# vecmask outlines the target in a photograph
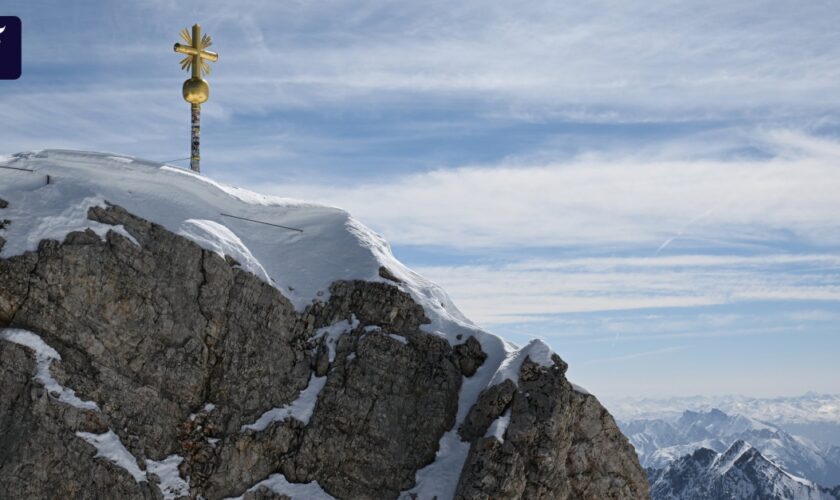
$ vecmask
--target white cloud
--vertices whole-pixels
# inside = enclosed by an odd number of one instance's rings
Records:
[[[514,263],[502,266],[454,266],[420,267],[418,271],[445,288],[468,317],[482,325],[496,325],[520,322],[524,315],[542,317],[559,314],[651,308],[681,308],[764,300],[824,301],[840,302],[840,272],[824,273],[825,263],[838,261],[835,255],[749,256],[684,256],[668,258],[602,258],[537,260]],[[706,327],[723,328],[731,318],[700,318]],[[668,329],[677,330],[679,326],[669,322]],[[620,334],[622,326],[618,324],[613,330]]]
[[[688,109],[696,115],[719,116],[721,111],[761,108],[783,115],[791,112],[790,106],[824,110],[837,105],[828,98],[838,90],[838,70],[832,62],[840,53],[834,29],[839,14],[827,4],[794,5],[777,0],[745,5],[721,1],[698,4],[673,1],[651,5],[640,2],[592,2],[560,5],[549,0],[514,4],[493,1],[459,2],[428,1],[389,6],[376,2],[349,2],[237,5],[235,9],[218,2],[209,2],[209,28],[226,29],[229,77],[246,95],[257,89],[276,99],[293,88],[301,103],[367,98],[386,99],[394,93],[433,94],[447,93],[494,99],[496,109],[524,106],[528,113],[607,106],[612,117],[639,113],[677,118]]]
[[[557,314],[654,308],[685,308],[751,301],[840,301],[840,225],[835,217],[840,210],[840,143],[791,130],[741,131],[740,135],[773,155],[769,158],[722,160],[679,159],[703,154],[692,139],[626,156],[624,151],[585,154],[568,162],[543,165],[515,164],[528,159],[515,158],[496,166],[476,166],[416,174],[339,187],[303,185],[260,185],[258,191],[325,201],[350,210],[396,245],[448,247],[486,256],[508,255],[501,264],[423,266],[417,270],[446,288],[467,316],[484,325],[522,323]],[[551,257],[533,257],[541,246]],[[795,248],[814,248],[807,254]]]
[[[797,311],[789,314],[789,319],[800,322],[837,322],[840,318],[840,312],[820,309],[808,309],[810,310]]]
[[[587,154],[573,161],[540,165],[514,165],[507,162],[497,166],[439,170],[347,186],[256,184],[255,189],[282,195],[318,200],[344,207],[399,245],[443,245],[461,248],[518,247],[598,247],[605,251],[612,246],[646,249],[653,255],[669,239],[682,245],[740,248],[751,245],[781,245],[793,242],[821,246],[840,245],[837,215],[840,211],[840,144],[791,131],[760,133],[756,136],[776,155],[770,159],[740,160],[677,160],[652,154],[647,158]]]
[[[213,72],[213,100],[227,112],[253,115],[292,108],[369,106],[371,102],[402,107],[407,103],[418,106],[444,98],[481,100],[486,113],[522,121],[541,120],[547,117],[603,122],[658,120],[680,121],[713,119],[735,114],[746,119],[828,114],[840,104],[840,70],[834,62],[840,55],[840,45],[835,27],[840,17],[833,5],[816,3],[794,4],[777,0],[745,5],[720,0],[701,4],[675,1],[657,3],[604,1],[562,5],[548,0],[515,4],[499,1],[446,2],[439,0],[389,4],[375,1],[347,2],[230,2],[219,0],[187,1],[125,5],[34,7],[24,15],[33,22],[26,53],[27,68],[56,70],[55,81],[26,76],[28,85],[63,84],[61,72],[78,65],[83,71],[72,71],[72,82],[89,86],[89,93],[96,94],[102,81],[126,91],[170,88],[176,99],[181,78],[171,46],[187,19],[200,19],[222,57]],[[91,100],[90,106],[125,116],[149,103],[146,95],[117,102]],[[38,114],[44,120],[67,103],[55,102],[63,91],[50,86],[49,107]],[[44,13],[53,10],[63,13],[58,20]],[[130,47],[116,41],[131,38]],[[2,104],[14,108],[14,100]]]
[[[717,1],[696,5],[675,1],[656,4],[605,1],[561,5],[547,0],[515,5],[499,1],[446,2],[439,0],[389,4],[378,2],[240,2],[187,0],[94,6],[58,3],[20,6],[28,23],[24,77],[0,97],[6,127],[0,135],[0,150],[10,152],[41,147],[108,149],[160,159],[182,156],[188,114],[178,92],[183,75],[170,46],[187,20],[200,20],[222,57],[210,77],[213,95],[205,110],[207,139],[203,145],[208,166],[234,168],[241,163],[290,167],[301,155],[333,150],[340,139],[324,118],[323,133],[297,129],[297,115],[357,113],[366,123],[375,123],[380,113],[405,116],[406,128],[390,138],[406,138],[413,123],[439,133],[447,126],[461,134],[490,126],[516,126],[525,123],[707,123],[711,121],[833,123],[840,87],[836,62],[840,54],[837,31],[838,11],[827,4],[766,1],[750,6]],[[426,107],[452,111],[451,121],[443,124],[422,115]],[[433,151],[418,159],[394,153],[394,162],[416,161],[426,169],[435,163]],[[358,161],[378,148],[353,138]],[[708,153],[729,139],[705,140]],[[551,165],[554,158],[549,154],[534,167]],[[587,140],[616,140],[608,135],[596,134]]]
[[[687,348],[684,346],[673,346],[675,347],[670,347],[647,351],[641,352],[635,352],[630,354],[624,355],[593,359],[592,359],[580,364],[585,365],[609,362],[607,363],[613,363],[617,361],[634,360],[639,358],[643,358],[680,351]]]

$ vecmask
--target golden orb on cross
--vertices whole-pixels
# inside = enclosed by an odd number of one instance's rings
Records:
[[[183,97],[186,101],[192,104],[200,104],[206,102],[209,97],[209,85],[207,81],[201,78],[190,78],[183,83],[182,91]]]
[[[209,83],[201,77],[210,73],[210,68],[206,60],[216,62],[219,54],[205,50],[212,45],[212,39],[207,35],[201,35],[201,28],[198,23],[192,26],[192,34],[185,27],[180,34],[182,39],[186,44],[175,43],[174,51],[186,55],[181,61],[181,69],[191,70],[192,77],[184,82],[182,90],[184,99],[191,104],[200,104],[207,101],[209,97]]]

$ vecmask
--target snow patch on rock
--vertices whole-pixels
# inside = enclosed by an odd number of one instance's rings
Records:
[[[147,481],[146,475],[139,467],[135,458],[124,446],[119,438],[112,430],[109,430],[102,434],[96,434],[84,432],[75,432],[76,436],[81,438],[96,448],[97,452],[95,456],[104,458],[128,472],[138,483]]]
[[[395,334],[388,334],[389,337],[403,344],[408,344],[408,341],[404,336]]]
[[[59,353],[45,343],[41,337],[30,331],[18,329],[0,329],[0,338],[13,343],[24,346],[34,351],[36,358],[36,372],[34,379],[42,384],[50,395],[54,396],[61,402],[81,409],[94,410],[100,410],[96,402],[81,400],[72,389],[62,386],[51,376],[50,369],[52,361],[61,359]]]
[[[290,497],[293,500],[335,500],[335,498],[324,491],[315,480],[309,483],[289,483],[281,473],[276,473],[250,488],[249,492],[255,491],[261,487],[265,487],[276,493]],[[226,500],[234,500],[244,498],[241,496],[235,499],[231,498]]]
[[[291,417],[301,421],[304,425],[308,424],[313,412],[318,397],[326,382],[327,377],[317,377],[313,374],[310,378],[307,388],[300,392],[298,398],[294,401],[282,407],[269,410],[262,414],[260,418],[254,423],[241,426],[241,432],[249,430],[256,431],[263,431],[272,423],[276,421],[281,421]]]
[[[510,408],[507,408],[503,414],[496,418],[489,427],[484,437],[493,437],[501,443],[504,443],[504,435],[510,422],[511,414]]]
[[[340,336],[353,330],[359,326],[360,322],[354,315],[350,321],[346,320],[343,320],[332,325],[318,329],[313,336],[313,340],[317,340],[326,337],[325,341],[329,352],[329,362],[331,363],[335,360],[337,343]]]
[[[163,496],[164,500],[171,500],[183,496],[188,496],[190,492],[189,485],[185,480],[181,478],[178,468],[184,459],[178,455],[172,455],[161,461],[157,461],[147,460],[147,474],[155,474],[159,479],[159,488]]]

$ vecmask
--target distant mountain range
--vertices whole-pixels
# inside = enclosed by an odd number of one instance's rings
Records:
[[[812,482],[789,473],[764,456],[754,447],[742,440],[737,440],[722,453],[706,448],[701,448],[674,461],[662,469],[649,469],[652,500],[698,500],[721,499],[755,500],[774,499],[797,500],[835,500],[838,487],[834,492],[820,487]]]
[[[698,396],[663,398],[630,398],[608,399],[603,402],[617,419],[624,420],[666,418],[675,418],[682,414],[684,410],[707,411],[716,408],[732,415],[741,415],[782,427],[800,424],[823,424],[840,428],[840,394],[821,394],[810,392],[799,396],[770,398],[757,398],[734,395],[718,396]]]
[[[660,418],[619,421],[619,425],[635,447],[643,467],[657,469],[662,468],[684,456],[703,448],[722,454],[731,448],[732,442],[741,441],[748,443],[765,457],[795,476],[803,477],[825,486],[840,485],[840,448],[816,444],[809,439],[794,435],[774,425],[741,415],[730,415],[717,409],[704,412],[685,411],[676,419]]]

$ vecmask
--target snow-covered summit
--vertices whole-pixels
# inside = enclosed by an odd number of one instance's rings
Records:
[[[225,185],[178,167],[111,153],[58,150],[46,150],[36,153],[20,153],[0,158],[0,165],[11,168],[0,169],[0,195],[11,203],[4,216],[12,221],[5,230],[6,243],[0,254],[4,258],[34,250],[42,239],[61,240],[68,233],[89,228],[101,235],[115,228],[87,219],[88,207],[115,204],[138,216],[156,223],[195,242],[204,248],[234,258],[241,267],[276,287],[300,311],[313,302],[327,300],[331,283],[340,280],[356,280],[388,282],[406,290],[423,307],[432,323],[425,328],[430,332],[442,334],[453,340],[457,335],[476,334],[491,357],[498,353],[498,366],[509,356],[516,359],[504,364],[506,375],[515,371],[526,355],[539,364],[550,365],[551,350],[538,339],[522,350],[496,337],[490,338],[461,313],[442,289],[406,267],[396,259],[385,239],[339,208],[295,199],[264,195],[241,188]],[[392,276],[384,277],[380,271],[384,266]],[[496,383],[509,377],[496,377]]]
[[[386,242],[340,209],[293,199],[261,195],[247,190],[224,185],[184,169],[112,154],[56,150],[47,150],[36,154],[30,153],[14,155],[5,162],[6,166],[25,170],[4,169],[0,177],[0,189],[12,204],[7,216],[20,221],[9,226],[6,246],[0,255],[7,257],[33,249],[42,238],[59,238],[71,231],[89,227],[98,231],[109,229],[87,220],[87,207],[108,201],[190,239],[203,247],[235,258],[243,268],[276,286],[299,310],[327,294],[330,283],[336,280],[384,280],[378,274],[379,267],[386,264],[400,278],[418,278],[396,263]],[[453,307],[451,315],[466,321]]]
[[[538,339],[521,348],[480,329],[462,315],[442,289],[408,269],[395,259],[386,241],[341,209],[292,199],[267,196],[228,186],[171,166],[113,154],[56,150],[47,150],[37,153],[16,154],[0,160],[0,198],[9,202],[1,216],[10,221],[0,233],[0,257],[5,259],[36,250],[43,239],[63,240],[68,233],[89,229],[101,236],[112,230],[134,239],[127,230],[88,219],[89,207],[113,204],[189,239],[205,249],[234,259],[240,267],[278,289],[300,313],[314,302],[326,302],[333,282],[355,280],[391,283],[410,295],[423,309],[430,322],[421,328],[427,333],[439,335],[455,346],[474,336],[487,358],[475,374],[463,380],[459,393],[455,425],[441,437],[436,460],[416,472],[416,486],[407,493],[444,498],[452,496],[470,445],[458,436],[458,428],[484,389],[510,380],[515,384],[525,358],[544,366],[553,366],[552,351]]]

